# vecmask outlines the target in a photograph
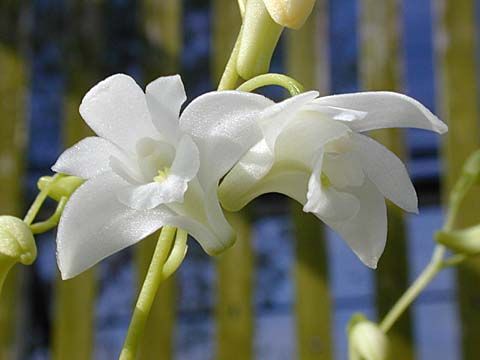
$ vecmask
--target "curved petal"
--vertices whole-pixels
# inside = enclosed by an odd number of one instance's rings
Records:
[[[165,140],[173,144],[175,143],[180,135],[179,128],[179,118],[181,106],[187,99],[183,83],[179,75],[174,75],[159,78],[147,85],[146,92],[146,98],[149,110],[152,116],[153,123],[159,132]]]
[[[316,91],[309,91],[287,99],[281,102],[267,108],[262,112],[258,120],[259,124],[262,129],[266,141],[270,149],[274,149],[277,138],[282,132],[286,126],[292,122],[302,107],[309,103],[313,100],[318,97],[319,93]]]
[[[386,244],[387,228],[387,219],[385,202],[383,196],[368,179],[363,186],[358,188],[352,188],[350,192],[360,200],[360,209],[357,215],[347,221],[332,221],[326,218],[319,216],[326,224],[339,233],[364,264],[371,268],[375,269]]]
[[[199,149],[201,166],[199,172],[199,179],[202,185],[206,189],[212,184],[216,185],[220,179],[246,152],[250,148],[262,139],[262,133],[256,122],[259,112],[272,104],[271,100],[259,95],[235,91],[224,91],[220,92],[213,92],[202,95],[189,104],[182,114],[180,120],[180,126],[183,131],[192,136]]]
[[[60,221],[57,234],[57,262],[64,280],[75,276],[92,266],[104,258],[122,249],[131,245],[160,228],[165,223],[162,217],[144,219],[145,213],[130,209],[119,202],[114,191],[126,185],[124,181],[113,173],[105,173],[86,182],[75,192],[67,203]]]
[[[216,255],[222,252],[233,244],[235,240],[233,230],[226,219],[220,206],[216,192],[216,187],[214,193],[209,194],[205,192],[196,178],[190,182],[182,204],[176,203],[169,204],[168,206],[181,216],[196,222],[206,228],[210,229],[216,236],[208,238],[200,237],[196,238],[207,253],[211,255]]]
[[[418,101],[405,95],[393,92],[388,92],[380,91],[378,92],[363,92],[328,96],[316,99],[312,103],[318,105],[344,108],[367,113],[363,118],[359,117],[352,118],[351,121],[344,121],[353,131],[363,132],[376,129],[397,127],[402,128],[409,127],[434,131],[441,134],[446,132],[448,129],[447,125],[440,120]]]
[[[185,181],[189,181],[195,177],[198,172],[200,165],[200,157],[198,149],[196,145],[190,136],[184,135],[180,140],[177,146],[176,151],[175,157],[172,164],[170,172],[171,175],[174,175],[184,179]]]
[[[257,181],[253,181],[248,172],[243,168],[236,168],[236,172],[233,177],[226,176],[221,183],[218,191],[221,204],[226,209],[230,211],[238,211],[251,201],[262,194],[271,193],[278,193],[283,194],[297,201],[302,204],[306,203],[307,186],[310,173],[301,167],[296,168],[288,164],[276,163],[268,174]],[[248,177],[248,182],[243,180]]]
[[[382,145],[369,137],[359,134],[353,134],[352,141],[354,148],[353,154],[360,162],[367,176],[384,196],[403,209],[410,212],[418,213],[418,202],[417,195],[404,164],[398,157]]]
[[[98,137],[87,137],[64,151],[60,156],[52,167],[52,170],[58,173],[63,173],[76,176],[85,179],[89,179],[107,171],[111,171],[109,158],[112,156],[124,158],[125,156],[120,149],[105,139]]]
[[[150,114],[148,110],[144,92],[137,84],[133,78],[123,74],[116,74],[100,82],[96,85],[85,95],[80,106],[80,113],[85,121],[96,134],[112,142],[121,148],[130,152],[134,152],[136,143],[140,139],[144,137],[158,137],[158,132],[153,125]]]
[[[344,153],[334,154],[326,153],[325,156],[322,171],[336,188],[357,187],[363,184],[365,177],[361,162],[359,162],[352,150]],[[351,141],[349,137],[348,141]]]
[[[358,198],[350,193],[337,191],[332,185],[326,185],[322,184],[322,176],[323,154],[319,153],[311,174],[308,184],[307,201],[304,206],[303,210],[306,212],[311,212],[324,219],[331,221],[347,221],[355,216],[358,212],[360,208],[360,204]]]

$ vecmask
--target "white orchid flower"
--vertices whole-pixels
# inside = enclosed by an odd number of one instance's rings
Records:
[[[317,98],[318,92],[307,92],[266,108],[257,120],[265,137],[249,151],[223,180],[220,186],[220,201],[227,210],[238,210],[258,195],[269,192],[283,193],[304,205],[304,211],[311,212],[340,234],[362,261],[369,267],[375,268],[386,243],[387,225],[385,197],[408,212],[417,212],[417,195],[402,161],[386,148],[362,133],[374,129],[398,127],[410,127],[431,130],[441,134],[447,131],[447,126],[416,100],[400,94],[389,92],[369,92],[339,95]]]
[[[234,236],[218,202],[217,193],[218,182],[240,157],[262,137],[260,130],[252,124],[258,111],[271,104],[269,100],[246,94],[241,95],[229,92],[211,92],[196,99],[180,114],[180,109],[186,98],[184,88],[179,76],[162,77],[149,84],[145,94],[130,76],[116,74],[99,83],[88,92],[81,103],[80,112],[84,120],[98,136],[86,138],[64,152],[53,167],[54,171],[80,177],[88,180],[75,191],[66,206],[58,228],[57,243],[58,264],[64,279],[71,278],[108,256],[139,241],[166,224],[181,228],[193,236],[209,254],[217,254],[233,243]]]

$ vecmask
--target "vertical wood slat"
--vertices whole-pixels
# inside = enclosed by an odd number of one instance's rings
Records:
[[[233,247],[217,258],[217,302],[215,311],[217,328],[216,335],[216,358],[221,360],[226,359],[243,359],[247,360],[253,358],[253,307],[252,302],[253,290],[253,253],[251,239],[251,231],[248,216],[243,212],[230,215],[229,221],[237,232],[237,241]],[[213,21],[212,28],[212,40],[213,48],[211,68],[214,85],[218,83],[234,45],[241,23],[241,18],[239,10],[235,1],[213,0],[212,17]]]
[[[300,360],[333,359],[332,321],[332,308],[328,283],[328,265],[326,241],[324,234],[324,227],[319,219],[311,214],[304,213],[301,206],[296,203],[292,203],[291,211],[294,223],[296,244],[295,281],[296,290],[295,305],[298,356]],[[286,39],[286,63],[287,73],[299,81],[308,89],[317,89],[324,94],[328,91],[329,76],[328,72],[327,1],[317,1],[315,10],[302,28],[297,31],[288,31]]]
[[[218,257],[217,262],[217,302],[215,310],[217,325],[217,349],[216,358],[220,360],[229,359],[249,360],[254,358],[253,353],[253,329],[254,325],[252,300],[253,294],[253,279],[254,257],[251,241],[251,225],[244,213],[231,213],[227,218],[237,234],[237,241],[234,246]]]
[[[65,36],[65,62],[67,71],[66,76],[66,94],[64,108],[64,139],[67,147],[72,145],[81,139],[93,135],[82,119],[79,113],[79,105],[84,95],[99,79],[100,66],[99,53],[103,45],[99,36],[101,32],[101,1],[87,2],[76,0],[67,4],[67,12],[68,26]],[[53,337],[53,359],[89,360],[93,358],[95,322],[96,278],[96,269],[91,269],[72,279],[64,281],[58,277],[55,283],[54,302]],[[83,23],[89,23],[89,27],[84,27]]]
[[[147,83],[162,75],[169,75],[179,72],[182,43],[182,6],[179,0],[143,0],[142,5],[142,26],[148,50],[146,58],[142,60],[144,78]],[[161,284],[151,309],[150,317],[147,321],[145,331],[141,341],[139,359],[143,360],[168,359],[173,359],[174,332],[176,313],[176,278],[173,276]],[[137,279],[140,290],[145,278],[158,237],[157,233],[138,244],[135,251],[135,258],[137,266]]]
[[[361,36],[360,65],[360,78],[363,89],[371,91],[380,90],[399,91],[401,87],[402,68],[401,40],[399,19],[401,12],[399,0],[387,0],[380,2],[372,0],[361,0],[361,18],[360,22]],[[408,287],[408,253],[405,223],[402,210],[390,202],[387,202],[388,222],[388,234],[386,247],[381,259],[376,274],[376,298],[377,312],[379,319],[383,317]],[[399,359],[413,359],[413,341],[411,315],[408,310],[388,333],[392,351]],[[405,159],[405,149],[403,133],[400,129],[387,129],[373,132],[370,135],[401,158]]]
[[[7,44],[4,39],[0,39],[0,215],[13,215],[21,217],[23,208],[22,197],[21,179],[23,172],[23,157],[25,144],[26,104],[27,76],[27,68],[20,51],[11,44]],[[19,296],[22,270],[16,267],[10,271],[0,296],[0,359],[11,359],[18,355],[17,345],[19,340],[16,336],[20,309]],[[0,22],[8,23],[4,16],[8,16],[10,12],[4,11],[0,8]],[[0,25],[1,35],[4,35],[4,28]]]
[[[478,105],[479,95],[477,80],[476,46],[475,1],[471,0],[457,1],[451,0],[434,1],[436,13],[436,55],[439,79],[438,86],[438,103],[441,108],[442,118],[449,124],[449,132],[445,135],[443,152],[446,163],[444,175],[444,199],[447,199],[448,194],[457,179],[464,161],[471,153],[480,147],[479,109]],[[471,360],[480,358],[480,348],[477,343],[480,336],[480,304],[478,300],[480,296],[480,259],[474,258],[467,261],[458,268],[457,276],[458,282],[458,296],[462,338],[463,359]],[[480,191],[477,186],[467,197],[462,205],[456,227],[465,227],[479,222],[480,204]]]

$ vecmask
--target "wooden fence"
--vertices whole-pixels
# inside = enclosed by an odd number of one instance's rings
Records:
[[[450,131],[444,138],[445,195],[455,180],[464,159],[480,145],[476,47],[475,1],[433,0],[434,20],[436,90],[440,115],[449,125]],[[31,46],[21,30],[25,25],[25,12],[33,11],[22,2],[5,1],[0,7],[0,213],[21,215],[24,207],[20,178],[24,175],[26,120],[29,65],[26,50]],[[292,269],[294,276],[297,353],[299,359],[331,359],[334,355],[332,320],[334,309],[329,289],[328,259],[322,224],[313,217],[305,215],[297,204],[291,204],[290,210],[295,230],[295,263]],[[249,359],[254,357],[254,330],[253,285],[255,276],[250,209],[243,213],[230,216],[230,220],[239,233],[240,241],[229,251],[216,260],[217,281],[215,318],[217,326],[215,352],[218,359]],[[63,35],[55,37],[65,55],[64,140],[66,146],[88,134],[77,112],[82,95],[96,82],[107,75],[103,50],[109,46],[103,24],[108,14],[108,0],[87,1],[71,0],[65,4]],[[362,89],[404,91],[404,61],[401,0],[358,0],[358,22],[351,25],[359,34],[359,81]],[[90,359],[93,355],[97,277],[95,268],[72,280],[56,282],[52,328],[52,354],[55,359]],[[145,83],[159,75],[179,72],[182,49],[182,2],[175,0],[142,0],[138,2],[137,31],[149,52],[139,65]],[[329,47],[342,44],[329,44],[329,0],[318,0],[314,12],[302,31],[287,31],[283,39],[284,69],[308,88],[319,89],[322,94],[330,93],[330,70]],[[409,266],[405,224],[401,210],[389,204],[389,236],[386,250],[376,274],[375,298],[379,318],[387,311],[408,285]],[[480,260],[470,260],[457,272],[463,360],[480,359],[480,286]],[[163,285],[157,298],[143,343],[141,359],[172,359],[175,326],[176,294],[175,277]],[[20,335],[24,330],[22,310],[26,305],[22,295],[26,277],[23,271],[14,271],[0,299],[0,359],[22,358],[24,340]],[[211,71],[214,84],[218,81],[240,26],[240,17],[235,0],[211,0]],[[414,318],[408,312],[389,333],[396,359],[413,359],[415,353]],[[371,134],[404,159],[408,158],[402,131],[388,130]],[[135,248],[139,284],[143,279],[153,247],[153,240],[147,240]],[[466,200],[458,226],[478,222],[480,192]]]

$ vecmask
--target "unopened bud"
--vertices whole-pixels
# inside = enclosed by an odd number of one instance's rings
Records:
[[[480,254],[480,225],[477,225],[466,229],[450,231],[440,231],[436,233],[435,238],[437,242],[445,246],[449,249],[456,253],[468,255],[475,255]]]
[[[30,265],[35,261],[37,254],[36,244],[32,233],[28,225],[22,221],[22,220],[12,216],[0,216],[0,292],[3,285],[3,283],[9,271],[15,263],[19,262],[25,265]]]
[[[262,0],[248,0],[246,3],[244,18],[242,27],[236,67],[238,73],[243,79],[247,80],[269,71],[270,64],[273,53],[282,32],[283,27],[273,21]]]
[[[59,201],[63,197],[69,198],[74,191],[81,185],[84,183],[84,180],[78,177],[72,176],[64,176],[60,178],[56,179],[50,176],[45,176],[40,178],[37,184],[38,189],[42,191],[47,187],[50,183],[51,185],[48,196],[57,201]]]
[[[350,357],[351,359],[374,360],[386,360],[388,357],[388,340],[384,332],[380,329],[378,325],[368,320],[362,315],[358,314],[353,317],[349,326],[348,333]]]
[[[282,26],[294,29],[299,29],[305,22],[311,13],[315,4],[315,0],[263,0],[270,15],[275,22]]]

